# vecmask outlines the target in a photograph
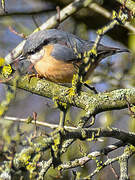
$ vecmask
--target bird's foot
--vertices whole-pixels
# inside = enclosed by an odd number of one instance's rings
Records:
[[[39,79],[43,78],[41,75],[33,73],[34,74],[28,74],[28,79],[30,83],[31,78],[36,77],[37,78],[41,78]]]

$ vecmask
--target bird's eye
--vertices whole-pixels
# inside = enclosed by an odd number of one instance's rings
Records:
[[[44,53],[44,49],[42,48],[41,50],[29,56],[28,59],[33,63],[39,60],[43,57]]]

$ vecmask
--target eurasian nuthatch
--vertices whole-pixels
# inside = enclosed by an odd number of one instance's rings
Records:
[[[76,36],[70,33],[55,29],[51,29],[49,30],[43,30],[36,32],[28,37],[25,44],[23,48],[23,53],[22,55],[34,64],[35,69],[39,75],[51,81],[61,83],[68,83],[72,81],[73,74],[77,71],[76,70],[75,65],[78,66],[83,62],[83,58],[77,55],[79,54],[83,55],[85,53],[83,52],[88,52],[92,47],[94,43],[93,41],[89,41],[83,40]],[[126,49],[122,49],[104,46],[101,44],[99,44],[97,50],[97,56],[95,62],[90,68],[88,74],[91,74],[92,72],[101,60],[108,56],[114,55],[114,54],[122,52],[128,52],[128,50]]]

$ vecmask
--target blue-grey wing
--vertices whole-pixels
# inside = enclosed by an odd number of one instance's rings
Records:
[[[68,47],[64,45],[58,44],[54,44],[54,46],[51,54],[54,58],[55,56],[55,59],[65,61],[79,60],[78,56],[76,54],[73,49]]]

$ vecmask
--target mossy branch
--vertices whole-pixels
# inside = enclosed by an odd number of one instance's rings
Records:
[[[73,140],[79,139],[83,140],[84,139],[88,139],[88,140],[94,136],[94,138],[105,137],[110,137],[115,138],[122,141],[123,142],[122,144],[126,142],[127,143],[129,143],[135,145],[135,134],[122,131],[116,128],[106,128],[108,129],[101,128],[103,129],[97,128],[84,128],[83,130],[81,129],[74,130],[74,132],[72,131],[65,131],[65,134],[60,137],[64,140],[68,140],[75,139]],[[47,138],[42,138],[43,145],[42,143],[36,143],[37,140],[39,141],[37,137],[37,139],[35,139],[33,146],[22,150],[18,155],[17,153],[15,159],[14,157],[13,165],[16,170],[25,167],[29,164],[28,162],[28,158],[31,159],[31,156],[33,156],[33,154],[37,154],[41,151],[47,150],[53,142],[54,137],[52,137]],[[52,163],[50,158],[50,160],[48,162]],[[46,163],[44,164],[46,164],[45,166],[48,164]],[[46,147],[45,145],[46,143]],[[62,151],[61,153],[63,153]]]
[[[120,170],[121,172],[119,180],[129,180],[128,173],[128,165],[127,163],[130,157],[134,154],[135,154],[135,150],[134,146],[130,145],[132,146],[127,146],[125,149],[124,153],[121,155],[114,158],[109,159],[103,163],[101,161],[101,165],[100,163],[99,166],[89,175],[81,179],[86,180],[91,179],[92,177],[104,168],[109,165],[117,161],[119,161],[120,165]]]
[[[134,13],[132,14],[135,14],[135,1],[133,0],[126,0],[126,2],[125,4],[125,0],[118,0],[116,1],[124,5],[130,10]]]
[[[104,155],[106,155],[115,150],[123,146],[125,146],[125,143],[121,142],[123,141],[119,141],[117,142],[102,149],[103,150],[95,151],[91,152],[85,156],[82,157],[71,161],[65,162],[58,167],[58,169],[63,170],[69,169],[81,166],[84,166],[87,162],[92,160],[96,160],[97,157]]]
[[[82,109],[89,113],[91,116],[99,113],[102,112],[110,110],[116,110],[123,109],[127,107],[127,99],[130,104],[135,104],[135,88],[127,89],[122,89],[114,90],[109,92],[105,92],[97,94],[94,94],[90,92],[89,93],[81,91],[79,95],[77,93],[74,97],[74,99],[72,102],[68,94],[68,89],[70,88],[63,86],[59,85],[52,82],[34,77],[29,81],[28,75],[19,78],[17,85],[18,88],[22,89],[41,96],[53,99],[53,97],[58,97],[60,101]],[[9,85],[13,85],[13,80],[10,80],[7,82]]]

